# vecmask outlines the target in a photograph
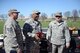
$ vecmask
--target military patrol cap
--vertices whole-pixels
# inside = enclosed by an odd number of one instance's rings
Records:
[[[57,12],[53,15],[56,16],[62,16],[62,12]]]
[[[15,9],[11,9],[7,12],[11,13],[15,12],[16,13],[21,13]]]
[[[40,12],[36,10],[35,10],[31,12],[33,13],[31,14],[36,14],[34,13],[39,14],[40,14]]]

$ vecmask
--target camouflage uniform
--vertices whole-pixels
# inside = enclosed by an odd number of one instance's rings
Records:
[[[49,39],[52,44],[52,53],[55,53],[57,47],[58,50],[58,53],[62,53],[65,46],[69,46],[70,40],[71,40],[68,27],[66,22],[62,20],[62,12],[58,12],[54,14],[56,20],[51,22],[50,21],[49,27],[47,33],[47,39]]]
[[[49,39],[49,40],[52,44],[52,53],[54,53],[54,52],[56,48],[56,46],[54,45],[61,46],[57,49],[59,50],[58,53],[62,53],[63,49],[65,45],[65,43],[71,42],[70,41],[70,36],[69,31],[67,27],[66,22],[62,21],[63,22],[59,23],[56,21],[52,21],[49,25],[49,27],[47,33],[47,39]]]
[[[17,21],[12,19],[10,16],[7,21],[5,23],[4,27],[4,31],[3,32],[5,37],[4,40],[4,45],[6,53],[10,53],[11,50],[13,50],[17,51],[17,48],[21,48],[19,49],[23,50],[23,39],[20,26],[19,26]]]

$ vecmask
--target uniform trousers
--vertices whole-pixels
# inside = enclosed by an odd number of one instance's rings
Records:
[[[52,44],[52,53],[57,53],[55,52],[62,53],[63,53],[63,48],[64,50],[65,45],[60,45]],[[56,49],[57,49],[57,50],[56,51]]]

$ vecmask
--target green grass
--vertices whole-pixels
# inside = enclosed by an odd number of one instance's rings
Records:
[[[75,22],[74,22],[70,20],[68,20],[67,23],[69,27],[73,27],[80,28],[80,20],[78,20]]]
[[[80,20],[79,20],[75,22],[74,22],[70,20],[67,21],[69,27],[75,27],[80,28]],[[4,33],[3,32],[4,21],[0,20],[0,34]],[[44,27],[48,27],[48,25],[50,22],[51,21],[47,21],[43,20],[45,21],[41,21],[43,29]],[[22,28],[23,26],[25,21],[23,20],[18,20],[19,22],[19,24]]]
[[[23,27],[25,21],[23,20],[18,20],[20,27]]]
[[[48,21],[41,21],[42,26],[43,28],[46,27],[47,28],[50,22]]]
[[[4,32],[3,31],[4,21],[0,20],[0,34]]]

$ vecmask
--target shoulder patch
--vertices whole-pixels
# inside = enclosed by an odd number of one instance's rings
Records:
[[[13,31],[12,28],[7,28],[7,32],[12,32]]]

